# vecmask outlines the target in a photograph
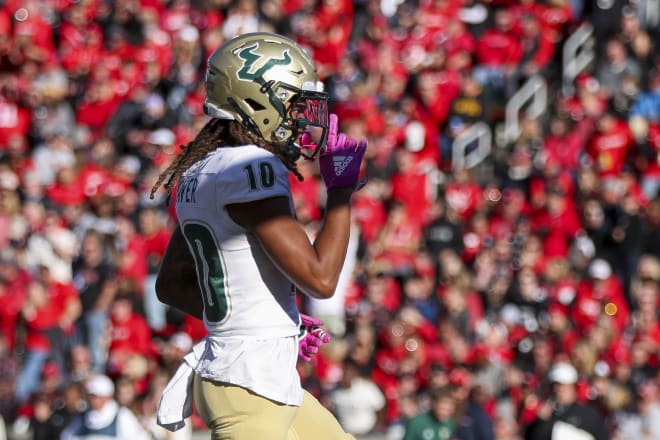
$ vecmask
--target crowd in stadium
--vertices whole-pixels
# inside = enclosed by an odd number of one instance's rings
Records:
[[[187,352],[205,335],[202,323],[160,303],[155,296],[155,276],[175,222],[174,203],[160,190],[150,197],[155,179],[206,121],[203,111],[205,60],[226,38],[263,29],[289,36],[311,52],[330,95],[331,108],[350,137],[369,139],[366,167],[369,182],[353,198],[355,226],[341,284],[334,298],[323,302],[300,297],[301,310],[323,320],[333,338],[311,362],[298,365],[304,386],[332,410],[346,430],[357,436],[377,433],[390,438],[413,438],[411,421],[447,399],[448,439],[524,439],[555,397],[554,382],[575,386],[577,402],[594,408],[611,439],[660,439],[660,19],[655,0],[510,0],[6,0],[0,3],[0,412],[7,434],[52,440],[85,404],[84,380],[95,372],[112,378],[116,402],[131,409],[155,439],[184,438],[204,424],[194,416],[177,438],[156,425],[155,414],[162,390]],[[304,182],[291,177],[297,215],[313,235],[323,214],[324,191],[316,163],[300,160]],[[548,103],[539,116],[521,112],[518,131],[500,140],[508,100],[531,78],[544,78]],[[594,59],[567,85],[562,50],[568,37],[586,22],[593,28]],[[484,122],[497,140],[483,161],[467,169],[452,147],[457,136]]]

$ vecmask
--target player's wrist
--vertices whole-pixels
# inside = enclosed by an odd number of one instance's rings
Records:
[[[350,204],[351,197],[354,191],[352,187],[347,187],[345,188],[332,188],[327,190],[327,200],[326,204],[328,208],[341,205]]]

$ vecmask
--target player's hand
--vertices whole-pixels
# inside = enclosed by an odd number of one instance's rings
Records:
[[[360,180],[360,171],[362,159],[367,147],[367,140],[357,141],[348,137],[345,133],[338,133],[338,118],[336,114],[331,114],[329,122],[329,131],[325,149],[321,153],[319,161],[320,171],[326,186],[328,190],[339,188],[349,188],[357,190],[366,184],[366,179]]]
[[[312,356],[318,353],[320,346],[330,341],[330,336],[322,327],[323,321],[317,319],[307,315],[300,314],[301,319],[299,341],[299,357],[306,362],[312,361]]]

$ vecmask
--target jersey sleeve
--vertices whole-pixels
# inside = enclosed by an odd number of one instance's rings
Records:
[[[271,153],[255,146],[239,155],[235,155],[217,175],[216,182],[216,194],[218,202],[224,205],[235,203],[244,203],[279,196],[290,197],[289,171],[279,159]]]

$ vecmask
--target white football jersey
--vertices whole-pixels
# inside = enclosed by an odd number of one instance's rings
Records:
[[[204,305],[204,323],[209,333],[205,352],[195,371],[203,377],[242,386],[273,400],[288,404],[299,405],[302,400],[302,392],[295,368],[298,354],[299,313],[295,301],[295,290],[291,281],[275,266],[254,236],[231,219],[226,209],[227,204],[248,202],[278,196],[288,197],[293,212],[289,181],[289,171],[275,155],[254,145],[218,148],[188,169],[180,179],[176,195],[176,209],[180,226],[194,260]]]

